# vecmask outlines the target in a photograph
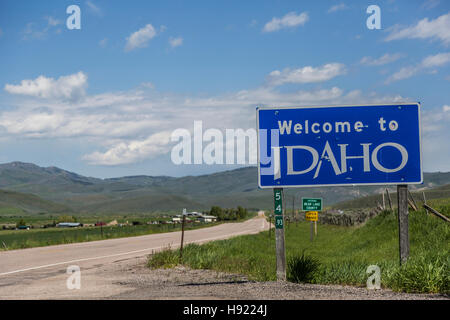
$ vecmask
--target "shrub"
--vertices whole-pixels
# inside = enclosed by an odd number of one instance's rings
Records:
[[[174,251],[169,247],[157,253],[151,255],[148,261],[148,267],[152,269],[165,268],[171,268],[177,266],[179,262],[179,250]]]
[[[393,289],[397,291],[401,291],[413,293],[450,293],[450,268],[448,259],[442,256],[432,257],[422,255],[416,258],[410,259],[406,264],[397,267],[387,274],[386,284]]]
[[[300,283],[308,283],[312,282],[315,273],[318,269],[320,265],[319,261],[313,257],[307,256],[304,252],[300,255],[294,255],[288,258],[287,265],[287,280],[291,282]]]

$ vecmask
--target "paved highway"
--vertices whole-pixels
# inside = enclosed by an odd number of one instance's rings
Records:
[[[115,280],[104,276],[102,285],[97,288],[93,285],[83,286],[87,290],[67,290],[66,281],[69,276],[66,272],[68,266],[73,265],[79,266],[82,273],[88,269],[91,275],[97,271],[103,270],[107,272],[108,266],[117,262],[121,262],[125,260],[142,262],[144,257],[152,253],[168,247],[175,248],[179,246],[182,232],[167,233],[80,243],[8,251],[0,252],[0,299],[78,298],[101,297],[107,297],[110,292],[102,292],[98,290],[108,290],[108,284],[113,284]],[[253,234],[268,230],[269,226],[261,211],[257,217],[241,223],[229,223],[185,232],[185,243],[203,243],[245,234]]]

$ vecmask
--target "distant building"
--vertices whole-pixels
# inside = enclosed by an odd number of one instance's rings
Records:
[[[60,227],[79,227],[83,225],[81,223],[65,222],[61,222],[63,223],[59,223],[55,226]]]
[[[197,218],[200,222],[210,223],[208,222],[215,222],[217,221],[217,217],[208,215],[202,215]]]
[[[202,216],[202,213],[196,212],[187,212],[186,215],[189,216],[194,217],[198,217]]]

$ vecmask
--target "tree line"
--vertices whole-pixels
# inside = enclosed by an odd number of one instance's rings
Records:
[[[223,221],[238,220],[246,218],[248,215],[248,210],[240,206],[236,208],[222,208],[219,206],[212,206],[210,211],[209,212],[210,215],[217,217],[218,221]]]

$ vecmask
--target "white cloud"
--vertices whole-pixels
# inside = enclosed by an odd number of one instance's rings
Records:
[[[183,38],[181,37],[174,38],[170,37],[169,39],[169,43],[172,48],[174,48],[182,45],[183,43]]]
[[[385,38],[385,41],[389,41],[403,39],[425,39],[440,40],[446,45],[450,44],[450,13],[447,13],[433,20],[429,20],[427,17],[419,21],[416,25],[402,28],[397,26],[391,29],[391,33]]]
[[[344,3],[342,3],[335,5],[331,6],[327,12],[329,13],[333,13],[334,12],[344,10],[348,8]]]
[[[378,58],[373,58],[369,56],[363,57],[360,62],[361,64],[371,66],[379,66],[394,62],[398,60],[403,57],[403,55],[399,53],[391,54],[388,53]]]
[[[78,139],[90,147],[93,151],[83,157],[84,161],[92,164],[107,165],[116,165],[134,163],[151,157],[167,154],[173,144],[170,140],[169,131],[179,128],[192,129],[194,120],[203,120],[204,128],[216,128],[222,130],[229,128],[253,128],[255,121],[255,109],[256,105],[267,106],[289,106],[368,103],[385,103],[408,100],[400,96],[380,96],[375,93],[365,94],[358,90],[348,91],[336,87],[291,91],[280,91],[275,87],[266,86],[219,95],[200,96],[159,92],[155,89],[149,90],[154,85],[144,82],[135,89],[124,92],[108,92],[95,95],[86,95],[81,99],[66,99],[64,95],[54,93],[49,87],[58,87],[57,83],[59,79],[50,81],[50,84],[41,84],[36,80],[26,80],[18,86],[9,87],[8,92],[26,94],[27,99],[14,99],[9,110],[0,110],[0,129],[4,138],[13,140],[22,139]],[[38,98],[43,96],[47,97],[46,101]],[[52,79],[42,75],[42,79]]]
[[[422,5],[421,7],[427,10],[428,10],[432,9],[440,4],[440,0],[426,0]]]
[[[439,67],[444,65],[450,62],[450,52],[448,53],[440,53],[435,55],[431,55],[425,58],[422,62],[422,66],[426,68]]]
[[[35,39],[45,39],[48,35],[49,31],[61,24],[63,23],[59,20],[50,16],[45,16],[44,19],[47,22],[45,26],[36,26],[36,23],[31,22],[26,24],[25,28],[23,32],[23,38],[24,40]],[[60,29],[56,29],[56,33],[60,33]]]
[[[444,105],[441,110],[436,108],[432,109],[423,108],[421,113],[422,131],[422,152],[423,156],[424,170],[429,171],[449,171],[448,160],[450,157],[450,148],[446,147],[450,138],[450,130],[447,129],[450,127],[450,106]]]
[[[85,95],[85,88],[87,85],[87,75],[80,71],[78,73],[66,76],[61,76],[56,80],[52,78],[48,78],[42,75],[33,80],[26,79],[21,81],[19,85],[6,84],[4,88],[9,93],[20,95],[32,96],[49,99],[58,99],[77,100]]]
[[[141,87],[149,89],[155,89],[155,85],[153,83],[149,82],[144,82],[140,84],[140,88]]]
[[[56,26],[62,23],[61,21],[54,18],[50,16],[45,17],[46,21],[47,19],[48,26]]]
[[[416,74],[420,69],[418,67],[410,66],[408,67],[404,67],[400,69],[400,70],[396,72],[387,79],[385,83],[388,84],[397,81],[409,78]]]
[[[329,80],[335,77],[346,73],[345,65],[338,63],[329,63],[317,68],[310,66],[306,66],[302,68],[294,69],[287,68],[282,71],[277,70],[273,71],[267,76],[267,80],[268,84],[274,86],[278,86],[287,83],[308,83],[321,82]]]
[[[148,46],[149,41],[157,35],[157,31],[155,29],[151,24],[147,24],[146,26],[133,33],[126,39],[126,43],[125,50],[128,51],[134,50],[134,49]]]
[[[149,137],[143,140],[135,140],[120,142],[114,145],[105,152],[96,152],[83,156],[83,159],[91,164],[102,165],[119,165],[133,163],[165,153],[167,153],[170,149],[169,145],[171,133],[170,131],[165,131],[150,135]]]
[[[96,5],[91,1],[87,0],[89,1],[86,1],[86,4],[90,11],[95,14],[99,16],[102,16],[103,14],[102,10]]]
[[[404,67],[389,77],[385,82],[387,84],[397,81],[409,78],[426,69],[437,67],[440,67],[450,62],[450,53],[439,53],[439,54],[427,56],[427,57],[423,59],[421,63],[414,66],[410,66]],[[437,72],[432,72],[435,73]]]
[[[263,32],[272,32],[277,31],[281,29],[288,28],[292,28],[300,25],[304,25],[309,19],[309,15],[305,12],[298,14],[298,16],[296,12],[290,12],[281,18],[274,17],[270,22],[266,23],[263,29]]]

